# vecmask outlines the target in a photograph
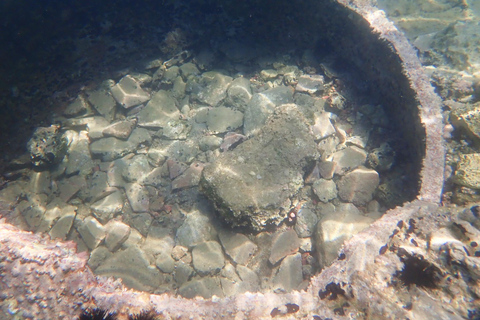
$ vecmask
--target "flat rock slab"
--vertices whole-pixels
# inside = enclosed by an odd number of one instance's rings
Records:
[[[111,88],[111,92],[116,101],[125,108],[130,108],[137,105],[144,103],[150,99],[150,95],[142,89],[139,83],[131,76],[127,75],[119,81],[116,85]]]
[[[86,245],[92,250],[96,248],[105,237],[105,229],[99,221],[92,217],[86,217],[82,225],[78,228],[78,232],[79,232]]]
[[[105,276],[121,278],[123,283],[129,287],[138,290],[153,290],[159,287],[163,280],[159,271],[155,266],[151,266],[147,255],[143,251],[136,247],[132,246],[123,251],[119,251],[103,262],[95,271],[96,274]]]
[[[120,121],[113,123],[105,128],[102,132],[104,136],[112,136],[119,139],[128,139],[128,138],[135,127],[138,120],[134,119],[129,119],[131,120]]]
[[[246,226],[258,231],[271,224],[279,224],[284,218],[279,212],[288,212],[291,205],[290,201],[303,185],[304,168],[311,164],[318,156],[315,142],[303,117],[295,104],[281,105],[264,127],[256,136],[242,143],[230,152],[225,152],[212,164],[204,168],[200,184],[202,191],[212,202],[221,216],[234,226]]]
[[[238,233],[223,232],[219,234],[220,241],[223,247],[228,256],[236,263],[240,265],[246,265],[249,260],[253,255],[257,249],[257,245],[248,239],[245,235]]]
[[[271,253],[269,258],[269,262],[274,265],[286,256],[296,252],[300,246],[300,241],[296,233],[293,229],[289,229],[289,230],[275,234],[272,240],[272,244]]]
[[[156,93],[143,109],[137,114],[138,124],[140,126],[148,127],[159,128],[166,126],[168,122],[174,120],[178,120],[180,116],[180,112],[176,106],[174,99],[168,91],[161,90]]]
[[[193,262],[193,266],[198,273],[202,275],[213,274],[218,272],[224,267],[225,263],[223,252],[221,246],[218,242],[214,241],[208,241],[198,245],[193,249],[192,254]]]
[[[131,134],[127,140],[118,139],[113,137],[109,137],[100,139],[90,144],[90,151],[94,156],[101,157],[103,161],[110,161],[122,157],[127,154],[132,152],[142,143],[150,142],[151,138],[150,134],[147,129],[141,128],[136,128]]]
[[[287,256],[282,262],[278,271],[278,272],[273,279],[273,289],[276,291],[289,292],[298,289],[303,280],[302,269],[302,261],[300,252],[295,254]]]

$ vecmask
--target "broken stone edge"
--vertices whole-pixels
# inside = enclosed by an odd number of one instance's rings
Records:
[[[43,236],[20,230],[0,219],[0,269],[2,276],[0,283],[0,301],[5,317],[10,306],[38,319],[51,319],[70,318],[81,313],[82,308],[95,307],[116,311],[119,315],[137,313],[143,310],[154,310],[165,318],[181,318],[200,319],[222,317],[226,319],[243,318],[270,319],[273,309],[285,310],[286,304],[295,304],[300,307],[297,313],[284,315],[290,318],[306,318],[315,315],[338,318],[328,301],[320,299],[318,293],[331,283],[346,284],[351,292],[355,294],[348,310],[350,314],[356,310],[362,314],[385,314],[381,303],[371,303],[371,299],[382,302],[382,284],[368,282],[362,276],[365,270],[374,268],[381,248],[387,241],[399,220],[407,221],[415,216],[423,216],[421,224],[434,225],[439,223],[433,214],[439,203],[443,184],[445,153],[441,112],[441,100],[434,92],[413,49],[403,34],[386,18],[385,13],[372,5],[368,0],[336,0],[341,4],[362,16],[376,33],[394,47],[402,62],[404,72],[418,100],[420,121],[425,131],[425,149],[422,163],[419,199],[390,211],[368,228],[345,243],[343,248],[344,260],[338,260],[312,279],[307,291],[284,294],[266,293],[245,293],[232,298],[206,300],[201,298],[185,299],[168,294],[156,295],[126,289],[120,281],[95,276],[86,265],[87,253],[75,254],[75,244],[70,242],[62,243],[50,240]],[[388,317],[405,317],[408,311],[399,305],[391,304]],[[32,295],[32,288],[36,298],[17,301],[15,297]],[[10,208],[0,208],[0,213],[7,214]],[[48,300],[48,308],[43,307],[44,302]]]

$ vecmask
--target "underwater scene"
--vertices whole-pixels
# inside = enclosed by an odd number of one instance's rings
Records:
[[[480,319],[480,34],[480,0],[380,0],[374,2],[360,0],[236,1],[126,1],[4,1],[0,6],[4,18],[0,35],[0,150],[0,319],[448,319]]]

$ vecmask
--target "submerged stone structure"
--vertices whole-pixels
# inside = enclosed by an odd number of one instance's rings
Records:
[[[150,310],[161,319],[272,319],[305,319],[346,318],[370,319],[409,318],[462,319],[478,313],[478,305],[480,268],[474,243],[480,241],[478,226],[478,208],[447,208],[439,206],[444,178],[445,154],[440,98],[436,96],[413,49],[404,36],[386,17],[383,11],[377,9],[367,0],[339,0],[335,3],[323,2],[315,9],[329,11],[329,21],[326,25],[335,39],[334,48],[350,63],[360,68],[388,103],[399,122],[405,123],[405,139],[409,140],[413,156],[412,160],[418,167],[418,199],[387,212],[383,217],[345,243],[336,261],[313,278],[305,291],[286,293],[247,293],[224,299],[215,298],[207,300],[201,298],[187,299],[164,294],[158,295],[127,289],[118,281],[95,276],[87,266],[87,255],[76,254],[74,244],[50,241],[47,237],[20,230],[0,219],[0,317],[6,319],[21,314],[23,318],[48,319],[75,319],[85,308],[99,308],[116,312],[119,319],[126,319],[128,315]],[[5,216],[11,208],[2,207],[0,213]]]

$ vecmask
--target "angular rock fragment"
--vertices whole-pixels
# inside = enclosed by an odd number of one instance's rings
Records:
[[[98,275],[121,278],[123,283],[128,287],[143,291],[153,290],[157,289],[163,280],[159,270],[154,266],[150,265],[150,262],[147,256],[143,251],[136,247],[132,246],[122,251],[117,252],[103,262],[94,272]]]
[[[178,120],[180,116],[180,112],[176,106],[175,100],[168,91],[161,90],[156,93],[143,109],[137,114],[138,121],[138,125],[146,127],[159,128],[163,127],[170,121],[174,120]]]
[[[105,229],[100,222],[99,222],[94,218],[89,216],[85,218],[83,224],[77,229],[86,245],[92,250],[96,248],[105,237]]]
[[[137,183],[131,183],[126,186],[125,192],[133,211],[136,212],[148,212],[150,203],[149,196],[147,189],[143,186]]]
[[[275,115],[255,137],[242,143],[230,152],[223,153],[213,164],[206,166],[203,172],[200,184],[203,192],[213,203],[220,214],[225,220],[235,226],[248,226],[255,230],[261,230],[270,224],[277,224],[284,219],[279,212],[288,212],[290,208],[290,200],[303,185],[304,168],[308,167],[318,155],[315,143],[301,114],[295,104],[280,106]]]
[[[95,202],[90,206],[96,218],[105,223],[114,215],[122,211],[124,204],[124,199],[121,192],[117,189],[113,187],[114,191],[103,198]]]
[[[109,122],[113,121],[115,116],[115,112],[116,102],[110,94],[102,89],[88,92],[88,100],[95,109]]]
[[[300,253],[295,253],[297,254],[287,256],[282,262],[279,269],[277,274],[273,277],[273,287],[274,291],[289,292],[298,289],[303,280],[302,269],[302,262]]]
[[[105,128],[102,132],[104,136],[112,136],[119,139],[128,139],[128,138],[135,127],[137,123],[137,119],[131,119],[129,120],[121,121],[113,123]]]
[[[245,109],[244,118],[244,127],[243,131],[246,136],[251,136],[261,129],[266,122],[269,116],[273,114],[277,106],[293,103],[293,91],[290,87],[282,86],[278,87],[254,94],[252,98]]]
[[[139,83],[131,76],[127,75],[120,80],[116,85],[111,88],[111,92],[116,101],[125,108],[127,109],[140,104],[144,103],[150,99],[150,95],[142,89]]]
[[[195,162],[190,165],[191,166],[187,169],[179,176],[172,181],[172,190],[177,190],[195,186],[199,183],[202,172],[204,168],[204,164],[199,162]]]
[[[123,243],[127,240],[130,234],[131,230],[130,226],[126,225],[126,224],[119,221],[111,221],[105,225],[106,234],[105,241],[105,246],[112,252],[118,250]]]
[[[235,130],[243,125],[243,113],[237,111],[230,108],[222,107],[217,107],[209,110],[207,118],[207,124],[209,131],[215,134],[222,133],[229,131]]]
[[[215,241],[208,241],[200,244],[195,247],[192,252],[193,266],[197,272],[201,275],[214,274],[221,270],[225,266],[225,261],[222,249],[219,243]]]
[[[372,200],[375,190],[379,184],[379,174],[374,170],[363,167],[360,167],[346,174],[338,183],[338,194],[342,200],[351,202],[357,205],[364,205]]]
[[[90,150],[92,154],[98,157],[101,157],[103,161],[110,161],[122,157],[127,154],[133,152],[140,144],[149,142],[151,139],[150,133],[146,129],[142,128],[136,128],[131,134],[127,140],[123,140],[112,137],[109,137],[97,140],[90,144]]]
[[[296,252],[300,246],[300,241],[296,233],[293,229],[289,229],[289,230],[275,234],[272,240],[272,244],[271,253],[269,257],[269,262],[274,265],[286,256]]]
[[[238,233],[220,232],[219,236],[221,243],[227,255],[236,263],[240,265],[246,265],[249,260],[257,249],[257,245],[248,239],[245,235]]]

